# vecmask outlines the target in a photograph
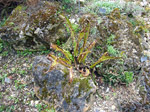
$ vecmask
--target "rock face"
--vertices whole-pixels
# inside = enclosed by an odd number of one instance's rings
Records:
[[[15,8],[12,12],[12,13],[7,20],[5,24],[0,31],[0,38],[8,42],[12,45],[13,45],[14,49],[18,50],[31,49],[40,49],[44,47],[49,48],[50,41],[51,42],[56,42],[57,39],[61,39],[65,40],[66,39],[66,35],[64,26],[63,21],[59,16],[58,12],[60,8],[59,9],[59,4],[58,4],[54,2],[39,1],[39,3],[35,5],[26,7],[21,5]]]
[[[93,99],[92,97],[94,92],[95,92],[95,87],[93,81],[92,81],[88,78],[84,78],[79,76],[75,77],[74,78],[73,82],[71,83],[68,82],[68,74],[66,70],[60,65],[58,65],[57,69],[54,70],[45,74],[45,73],[51,65],[51,61],[49,61],[46,57],[42,56],[38,56],[37,58],[36,56],[33,65],[33,74],[35,82],[35,92],[38,98],[49,104],[50,106],[54,106],[55,110],[59,112],[84,112],[88,110],[92,103]]]

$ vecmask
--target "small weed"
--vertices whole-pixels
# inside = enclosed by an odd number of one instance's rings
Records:
[[[13,112],[15,109],[14,105],[9,106],[9,107],[2,104],[1,106],[0,104],[0,112]]]
[[[98,69],[102,68],[103,63],[99,63],[101,64],[96,65],[96,68],[100,68]]]
[[[1,54],[3,57],[8,56],[8,51],[3,51],[5,52],[1,52],[3,53]]]
[[[28,72],[24,70],[21,70],[17,72],[20,73],[18,74],[24,75]]]
[[[0,20],[0,27],[1,27],[5,24],[7,19],[6,18],[5,16],[1,22]]]
[[[56,43],[59,47],[61,43],[60,44],[60,40],[57,40]]]
[[[34,106],[37,108],[39,112],[41,112],[43,108],[41,104],[38,104]]]
[[[106,97],[105,95],[105,99],[108,100],[111,98],[107,95]]]
[[[115,35],[111,35],[107,40],[107,44],[106,42],[107,45],[111,45],[115,38]]]
[[[17,80],[13,81],[15,82],[15,88],[17,89],[21,89],[25,87],[26,85],[27,84],[23,84],[19,81]]]
[[[6,70],[8,66],[6,63],[3,67],[3,69],[5,69]]]
[[[41,51],[40,54],[49,54],[50,50],[44,50],[46,51]]]
[[[3,85],[5,82],[5,78],[6,78],[8,74],[4,74],[0,75],[0,81]]]
[[[133,72],[130,72],[126,71],[125,73],[124,71],[125,81],[127,84],[128,84],[132,82],[133,82],[133,76],[134,76]]]
[[[17,51],[18,56],[23,56],[32,55],[33,53],[33,51],[30,51],[28,48],[27,50],[21,51]]]
[[[11,74],[12,73],[16,73],[16,68],[12,68]]]
[[[3,48],[3,43],[0,42],[0,54],[2,52]]]
[[[32,63],[31,63],[29,68],[27,69],[31,70],[32,68]]]
[[[0,100],[2,97],[2,93],[0,91]]]
[[[111,46],[107,46],[107,49],[108,53],[112,55],[113,56],[117,56],[119,54],[119,50],[118,52],[114,47],[110,45]]]
[[[79,32],[80,28],[79,30],[79,25],[77,24],[72,24],[72,27],[75,32]]]
[[[19,102],[19,98],[11,96],[8,97],[9,100],[13,100],[15,102],[13,103],[18,103]]]

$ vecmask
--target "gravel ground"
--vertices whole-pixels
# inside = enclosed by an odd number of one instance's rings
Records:
[[[27,55],[25,56],[16,54],[10,55],[9,55],[1,60],[0,69],[0,79],[1,77],[0,84],[0,112],[3,110],[6,112],[12,111],[17,112],[39,112],[39,111],[48,109],[48,105],[45,104],[36,97],[33,89],[34,85],[34,80],[32,76],[32,62],[35,56],[41,55],[38,52],[37,54],[33,54]],[[116,88],[110,87],[103,87],[103,86],[98,90],[99,96],[96,93],[95,100],[89,112],[125,112],[125,109],[130,108],[126,106],[129,104],[134,104],[140,102],[142,98],[141,97],[139,93],[139,89],[137,88],[137,84],[134,82],[127,87],[123,86],[114,87]]]

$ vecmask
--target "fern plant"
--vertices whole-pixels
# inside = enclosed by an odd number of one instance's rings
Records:
[[[90,26],[91,24],[89,20],[87,20],[83,28],[79,33],[80,34],[76,35],[71,23],[67,17],[63,15],[61,15],[63,19],[64,19],[66,23],[69,28],[71,35],[70,40],[71,38],[72,44],[72,51],[66,50],[61,48],[54,44],[51,44],[51,48],[62,53],[63,54],[65,58],[61,57],[56,57],[58,56],[53,55],[53,53],[48,54],[47,58],[52,61],[53,61],[51,66],[47,72],[48,72],[54,69],[58,63],[62,64],[63,65],[68,68],[69,68],[69,72],[70,80],[68,81],[72,82],[73,78],[73,69],[75,69],[79,71],[83,76],[88,76],[93,73],[93,68],[98,64],[104,61],[112,59],[118,59],[121,57],[115,57],[109,56],[107,52],[106,52],[94,63],[90,65],[86,65],[85,60],[86,62],[86,58],[91,51],[94,46],[95,46],[96,42],[96,41],[91,42],[88,46],[87,43],[87,42],[90,30]],[[82,45],[80,44],[83,43]]]

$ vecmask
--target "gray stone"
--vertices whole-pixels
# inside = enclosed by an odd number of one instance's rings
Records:
[[[84,112],[88,110],[94,100],[92,99],[93,93],[94,93],[96,89],[94,84],[92,80],[88,78],[87,78],[82,77],[81,79],[79,73],[78,76],[74,78],[72,83],[69,83],[68,74],[68,72],[65,72],[65,69],[59,65],[54,70],[50,71],[52,72],[44,73],[48,70],[52,63],[44,56],[38,56],[37,58],[36,56],[33,65],[33,73],[35,86],[34,89],[36,94],[38,98],[49,104],[50,106],[54,106],[55,110],[60,112],[64,111],[65,112]]]
[[[9,42],[9,44],[13,46],[15,50],[27,50],[25,49],[32,50],[40,50],[43,48],[49,48],[50,43],[53,43],[57,41],[57,39],[59,39],[63,40],[67,39],[67,34],[64,26],[63,21],[59,16],[59,14],[57,14],[57,10],[58,12],[60,5],[54,2],[49,2],[39,1],[41,2],[40,5],[34,6],[34,9],[36,10],[31,10],[31,7],[28,7],[25,11],[25,6],[21,6],[23,5],[17,7],[13,10],[11,15],[10,15],[8,20],[6,20],[5,25],[1,28],[0,29],[0,38],[5,41]]]

